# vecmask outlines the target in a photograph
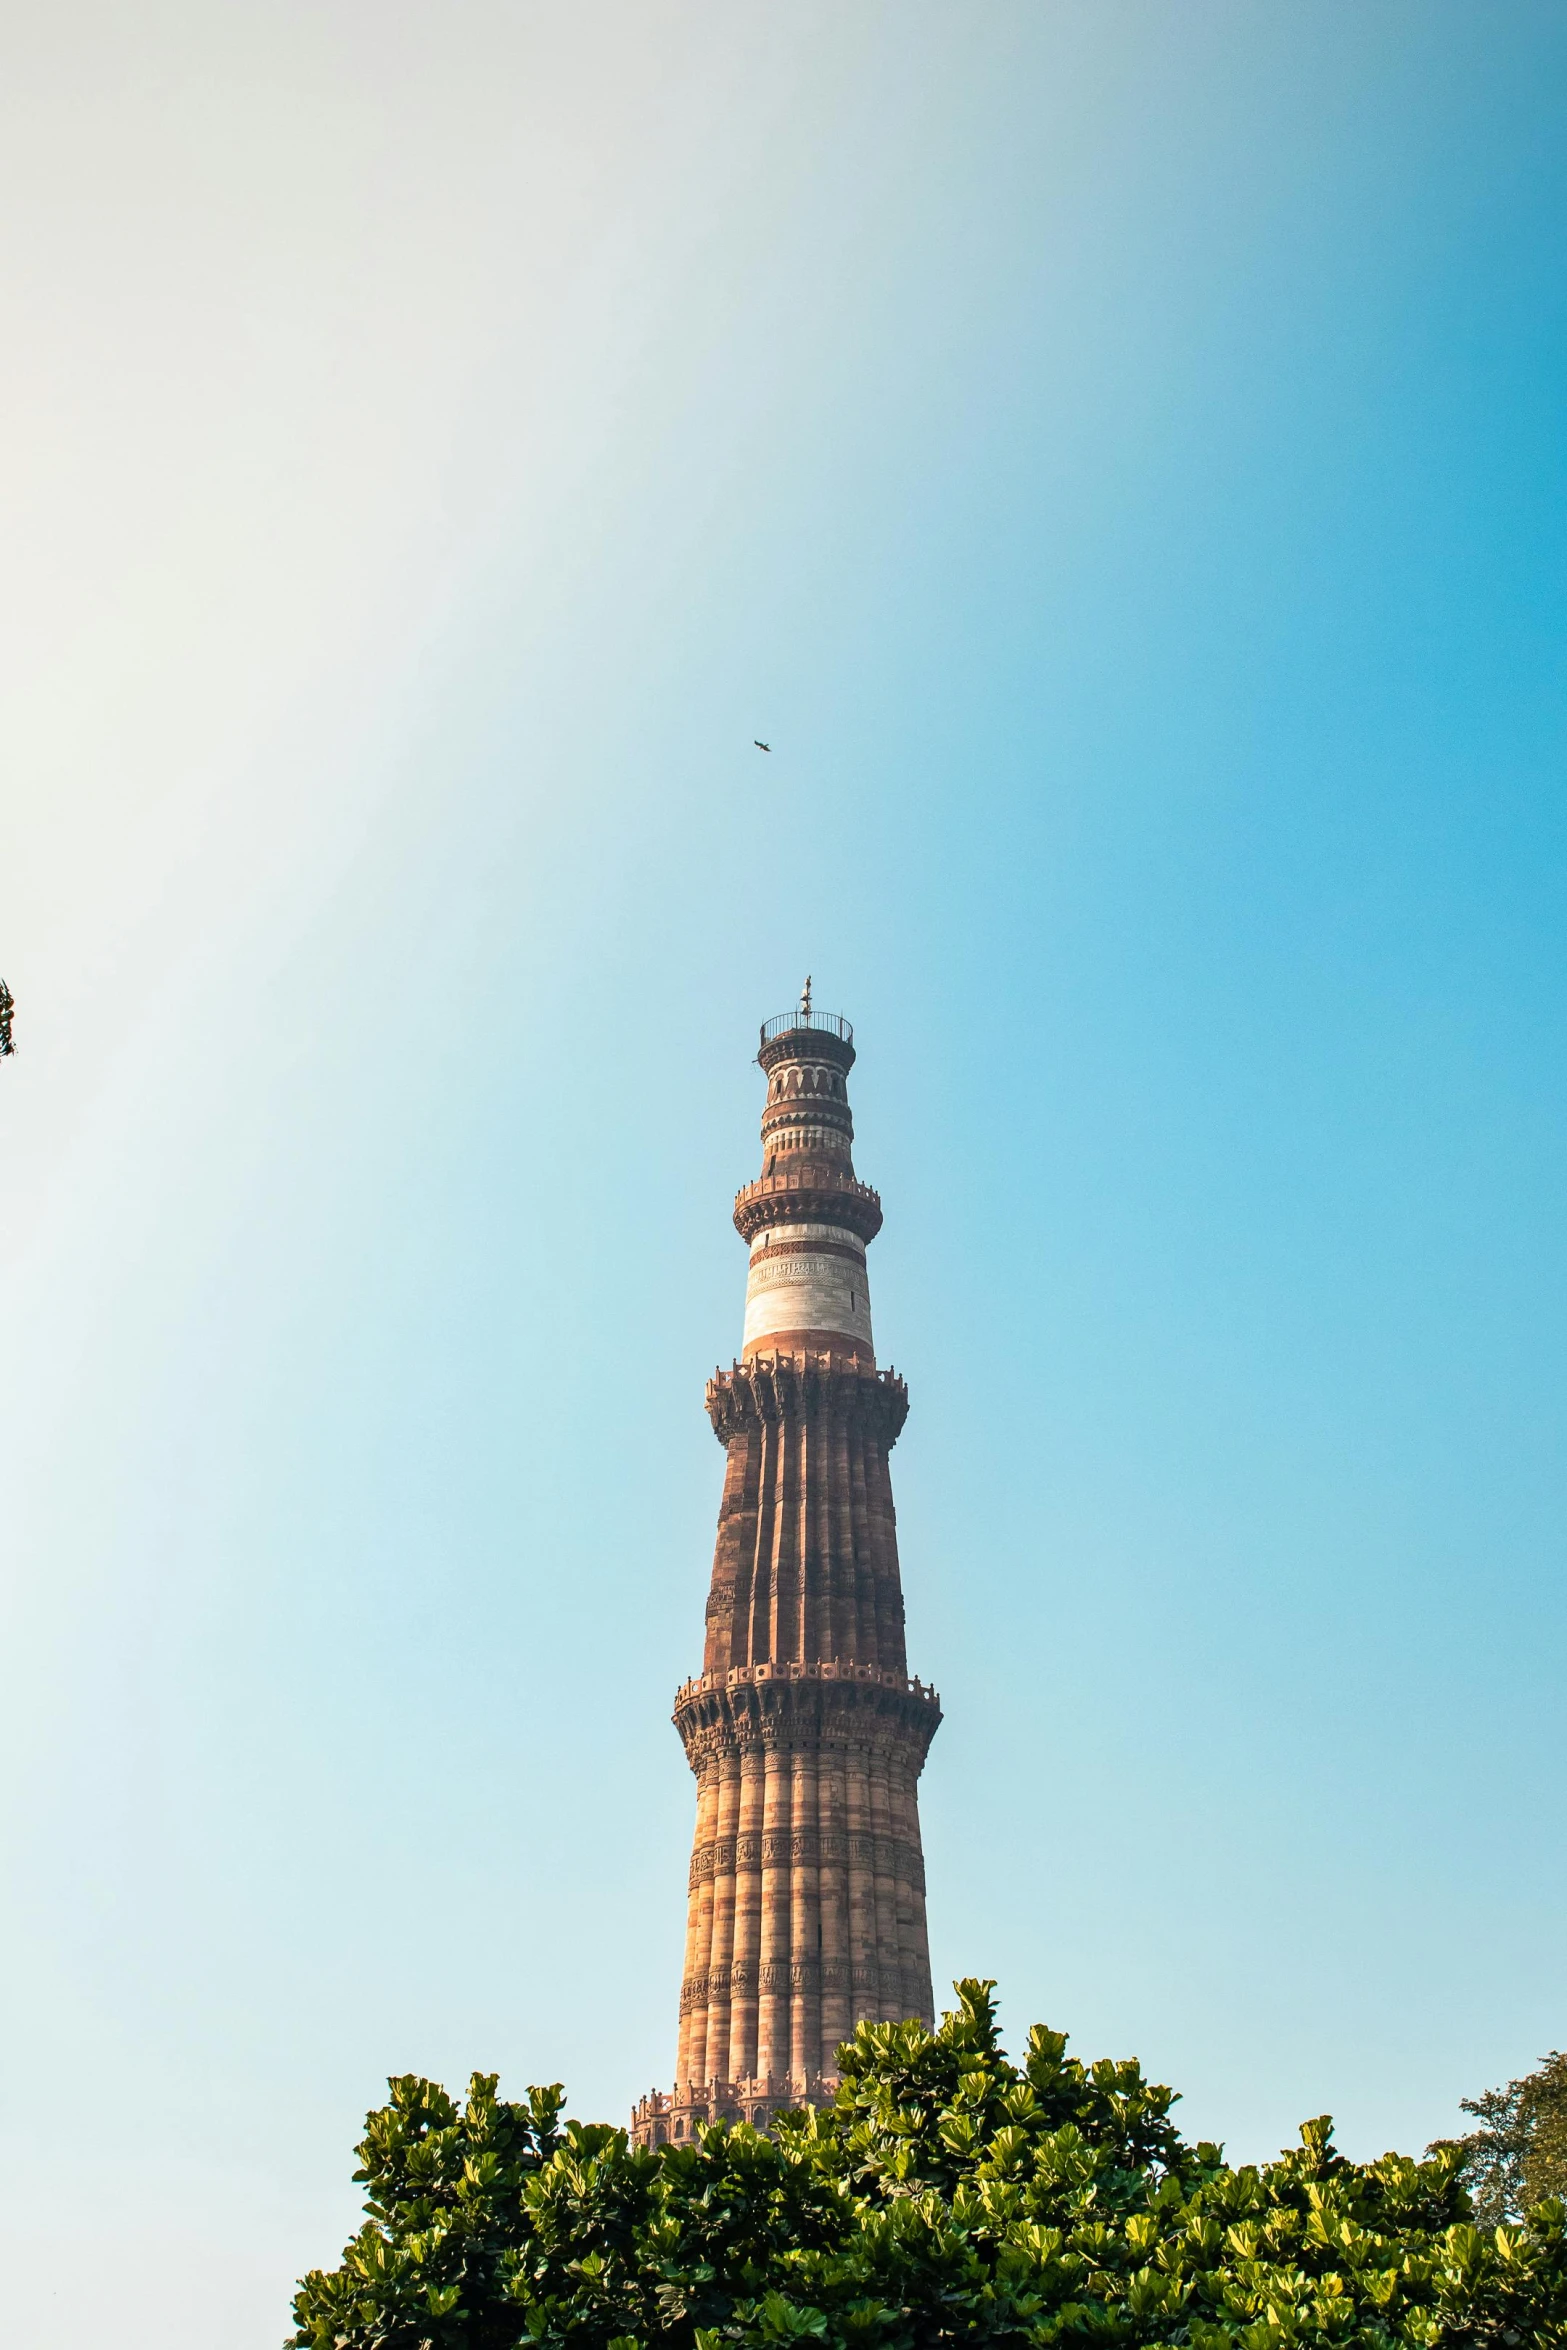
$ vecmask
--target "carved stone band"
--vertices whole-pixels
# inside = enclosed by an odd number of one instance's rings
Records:
[[[888,1877],[924,1890],[923,1860],[919,1845],[895,1834],[843,1834],[804,1828],[712,1840],[695,1848],[690,1859],[689,1884],[694,1888],[718,1878],[790,1867],[857,1869],[872,1877]]]

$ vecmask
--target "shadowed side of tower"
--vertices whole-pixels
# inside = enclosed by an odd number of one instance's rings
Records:
[[[936,1693],[908,1676],[889,1454],[908,1412],[905,1383],[875,1365],[865,1251],[882,1223],[879,1196],[854,1177],[847,1077],[855,1057],[849,1024],[806,1005],[764,1026],[759,1061],[767,1079],[761,1175],[737,1195],[734,1222],[751,1250],[741,1359],[707,1385],[707,1412],[727,1456],[700,1674],[679,1690],[674,1718],[698,1785],[675,2086],[638,2104],[632,2130],[642,2144],[688,2137],[697,2121],[729,2115],[763,2123],[782,2108],[832,2094],[836,2048],[859,2020],[933,2019],[916,1783],[941,1713]]]

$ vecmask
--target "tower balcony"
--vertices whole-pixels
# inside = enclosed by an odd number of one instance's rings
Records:
[[[630,2132],[633,2144],[647,2149],[670,2143],[693,2142],[713,2122],[745,2123],[765,2131],[780,2113],[833,2104],[838,2084],[837,2073],[784,2076],[764,2075],[741,2079],[677,2084],[673,2094],[652,2090],[634,2108]]]
[[[856,1059],[852,1025],[840,1015],[799,1009],[773,1017],[761,1025],[758,1062],[764,1071],[771,1071],[778,1063],[796,1059],[826,1062],[846,1075]]]
[[[869,1684],[898,1692],[940,1715],[940,1699],[936,1688],[905,1672],[877,1667],[848,1659],[802,1660],[789,1659],[735,1666],[720,1672],[706,1672],[689,1678],[676,1692],[676,1707],[709,1692],[770,1684],[809,1682]]]
[[[852,1231],[868,1244],[882,1228],[883,1214],[879,1192],[850,1175],[836,1173],[819,1160],[807,1171],[780,1171],[760,1177],[736,1193],[733,1218],[736,1229],[748,1244],[763,1230],[779,1223],[818,1222],[834,1224]]]
[[[907,1384],[894,1367],[879,1370],[857,1353],[830,1346],[820,1350],[767,1350],[715,1373],[706,1386],[706,1407],[718,1441],[725,1445],[748,1430],[822,1410],[854,1419],[890,1449],[903,1429],[909,1409]]]
[[[768,1747],[780,1738],[802,1740],[814,1747],[843,1738],[866,1750],[874,1746],[901,1757],[916,1778],[943,1716],[937,1689],[902,1672],[845,1660],[781,1660],[737,1666],[692,1677],[677,1690],[672,1718],[694,1772],[717,1752]]]

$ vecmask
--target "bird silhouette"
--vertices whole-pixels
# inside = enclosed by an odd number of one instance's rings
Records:
[[[763,742],[756,738],[753,738],[754,746],[765,752],[770,752],[771,746]]]

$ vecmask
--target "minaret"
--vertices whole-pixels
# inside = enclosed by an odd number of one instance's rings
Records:
[[[855,1177],[846,1079],[856,1057],[848,1022],[811,1010],[809,980],[799,1009],[764,1024],[758,1062],[767,1079],[760,1176],[737,1194],[733,1219],[750,1252],[741,1359],[707,1383],[706,1409],[727,1456],[700,1674],[678,1691],[674,1719],[698,1786],[675,2087],[641,2100],[632,2133],[644,2145],[689,2137],[697,2121],[729,2115],[764,2124],[778,2110],[832,2095],[836,2049],[860,2020],[933,2019],[916,1783],[941,1714],[936,1692],[907,1676],[903,1605],[888,1457],[908,1413],[904,1381],[875,1365],[865,1251],[883,1223],[879,1196]]]

